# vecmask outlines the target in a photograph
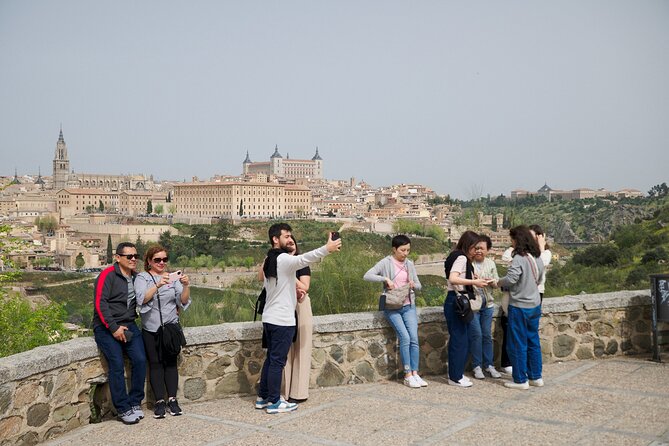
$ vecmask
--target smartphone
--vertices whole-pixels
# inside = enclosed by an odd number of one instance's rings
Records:
[[[331,232],[331,239],[334,241],[340,239],[340,235],[339,232],[335,231]]]
[[[179,270],[178,271],[170,273],[169,274],[169,283],[172,283],[179,280],[181,278],[182,272],[183,271]]]
[[[133,333],[130,329],[124,331],[124,335],[126,340],[126,343],[128,343],[132,340],[133,334]]]

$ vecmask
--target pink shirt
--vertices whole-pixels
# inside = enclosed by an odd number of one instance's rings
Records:
[[[394,277],[393,281],[395,288],[400,287],[405,285],[409,283],[409,278],[408,269],[406,266],[405,262],[401,262],[397,261],[393,256],[392,259],[394,270]],[[404,300],[404,305],[410,304],[410,298],[408,297]]]

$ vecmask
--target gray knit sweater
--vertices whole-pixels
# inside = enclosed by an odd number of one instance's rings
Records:
[[[393,280],[397,273],[394,267],[391,256],[387,256],[379,261],[376,265],[366,272],[363,278],[364,280],[374,282],[384,282],[384,292],[386,287],[385,282],[386,278]],[[412,261],[407,259],[406,261],[406,265],[410,280],[414,282],[414,290],[421,290],[422,286],[418,278],[415,267]]]
[[[540,258],[535,258],[537,266],[537,277],[532,273],[531,261],[527,256],[515,255],[509,268],[506,275],[498,281],[498,286],[510,289],[510,294],[509,305],[521,308],[533,308],[539,306],[541,302],[537,281],[541,276],[544,270],[544,264]]]

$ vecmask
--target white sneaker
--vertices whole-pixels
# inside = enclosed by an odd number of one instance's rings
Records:
[[[525,390],[529,389],[529,384],[527,381],[523,383],[516,383],[512,381],[509,381],[504,383],[505,387],[514,389]]]
[[[422,387],[427,387],[428,385],[428,383],[421,378],[418,374],[414,374],[416,375],[413,375],[414,380]]]
[[[470,387],[474,384],[470,381],[466,381],[463,379],[458,380],[460,381],[454,381],[450,379],[448,381],[449,386],[450,385],[457,386],[465,388],[468,387]]]
[[[529,380],[529,385],[537,387],[542,387],[544,386],[544,382],[542,378],[540,378],[536,380]]]
[[[471,384],[471,380],[466,375],[462,375],[464,376],[461,379],[461,381],[470,382]]]
[[[490,374],[492,378],[496,378],[497,379],[502,377],[502,375],[497,371],[493,365],[489,365],[485,370]]]
[[[478,366],[473,369],[474,377],[477,379],[485,379],[485,375],[484,375],[482,370],[480,366]]]
[[[409,387],[412,388],[420,388],[421,384],[416,380],[414,375],[410,375],[410,376],[405,378],[404,381],[404,385]]]
[[[502,369],[505,374],[511,375],[512,373],[512,366],[506,366],[508,367],[503,367]]]

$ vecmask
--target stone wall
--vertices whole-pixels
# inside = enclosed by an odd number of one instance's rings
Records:
[[[92,338],[81,338],[0,359],[0,444],[35,444],[97,419],[112,417],[104,364]],[[540,329],[544,362],[651,352],[650,291],[622,292],[546,299]],[[400,377],[396,337],[380,312],[315,316],[311,382],[311,387],[361,383]],[[180,379],[179,398],[185,401],[201,401],[238,393],[253,394],[265,354],[261,347],[261,324],[247,322],[185,329],[188,343],[180,358]],[[419,331],[421,351],[421,374],[436,375],[445,373],[447,360],[446,344],[448,336],[441,307],[419,308]],[[151,407],[152,397],[147,387],[147,401]],[[500,329],[495,317],[494,330]],[[666,330],[669,324],[663,324],[660,328]],[[499,356],[499,344],[494,349]]]

